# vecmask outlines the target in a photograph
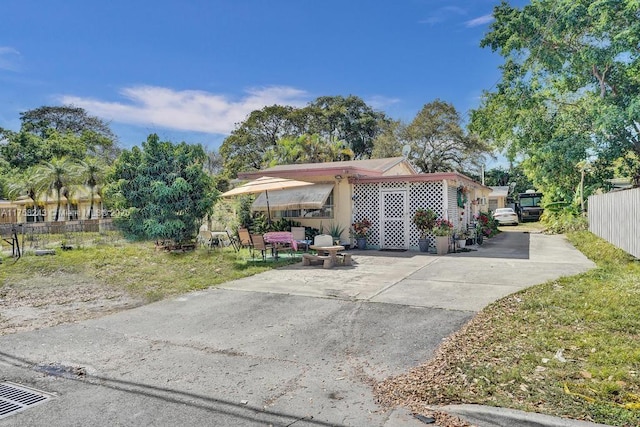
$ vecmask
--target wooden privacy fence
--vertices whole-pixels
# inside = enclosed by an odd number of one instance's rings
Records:
[[[589,230],[593,233],[634,256],[640,259],[640,188],[631,189],[590,196],[588,200],[588,208]]]

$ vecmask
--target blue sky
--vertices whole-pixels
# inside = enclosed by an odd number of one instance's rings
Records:
[[[108,0],[1,0],[0,13],[4,20],[0,29],[0,127],[18,130],[20,112],[46,105],[75,104],[109,122],[123,148],[141,143],[153,131],[164,139],[197,143],[216,150],[227,134],[253,110],[274,104],[302,106],[319,96],[355,95],[392,117],[409,122],[425,104],[438,98],[452,103],[462,115],[479,106],[481,91],[493,88],[499,77],[500,56],[478,46],[492,19],[491,13],[498,0]],[[520,7],[527,1],[510,1]]]

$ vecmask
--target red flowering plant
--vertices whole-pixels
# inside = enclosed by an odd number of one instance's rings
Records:
[[[371,222],[368,219],[364,218],[360,221],[356,221],[352,224],[352,228],[351,233],[357,238],[366,238],[370,230],[371,226]]]
[[[434,236],[447,236],[451,235],[454,227],[452,222],[444,218],[438,218],[435,223],[433,231]]]
[[[416,210],[413,219],[414,223],[420,232],[420,238],[426,238],[427,234],[432,231],[435,225],[437,217],[436,213],[430,209],[426,209],[420,208]]]

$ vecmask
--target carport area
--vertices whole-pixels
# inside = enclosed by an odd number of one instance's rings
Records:
[[[19,425],[48,426],[77,425],[111,426],[117,425],[324,426],[415,426],[424,425],[402,410],[386,412],[375,403],[371,386],[377,381],[406,371],[429,359],[442,340],[465,324],[482,306],[523,287],[587,270],[594,266],[560,236],[526,235],[522,233],[504,233],[472,252],[442,256],[405,252],[354,251],[354,266],[327,269],[294,265],[145,306],[97,319],[0,337],[0,378],[53,394],[47,402],[0,420],[0,426]]]

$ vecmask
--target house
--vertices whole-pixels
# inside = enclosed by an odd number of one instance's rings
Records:
[[[302,187],[269,193],[269,205],[272,218],[288,218],[299,222],[303,225],[319,229],[325,229],[333,225],[346,229],[341,236],[341,242],[352,242],[348,230],[353,222],[366,218],[373,223],[367,242],[367,246],[383,249],[408,249],[417,250],[419,233],[411,219],[418,208],[431,208],[439,216],[449,219],[457,227],[467,227],[475,213],[488,208],[479,203],[486,199],[491,189],[459,173],[449,172],[427,174],[417,173],[405,157],[389,158],[306,164],[281,165],[258,171],[238,174],[239,179],[253,180],[263,176],[278,177],[313,182],[313,186]],[[252,207],[254,211],[266,211],[266,200],[263,193],[255,201]]]
[[[67,199],[63,194],[60,198],[60,209],[58,215],[58,221],[71,221],[78,220],[97,219],[102,216],[102,208],[101,199],[98,194],[93,193],[93,211],[91,208],[91,193],[89,189],[85,187],[76,187]],[[27,196],[18,197],[13,203],[17,210],[17,223],[25,223],[44,222],[55,221],[58,200],[54,189],[42,194],[37,197],[37,204],[34,200]]]
[[[491,191],[488,196],[488,209],[492,212],[499,208],[514,207],[509,205],[507,199],[509,194],[510,186],[490,186]]]

